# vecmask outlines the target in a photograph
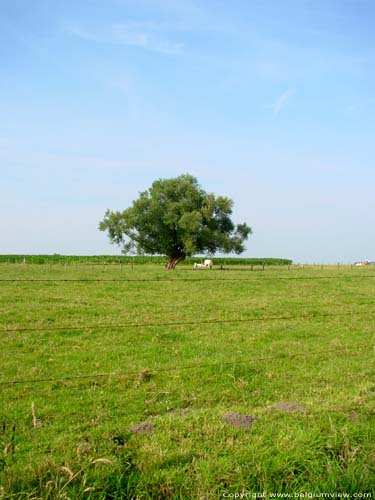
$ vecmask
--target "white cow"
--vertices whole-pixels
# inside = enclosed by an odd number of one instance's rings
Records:
[[[197,269],[212,269],[213,264],[212,261],[213,260],[207,259],[203,262],[205,263],[194,263],[194,268]]]
[[[204,269],[207,267],[204,264],[200,263],[194,263],[194,268],[197,269]]]

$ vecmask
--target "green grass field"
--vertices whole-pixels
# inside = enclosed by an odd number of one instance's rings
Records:
[[[198,271],[185,266],[168,273],[161,265],[120,266],[0,264],[0,333],[1,337],[0,392],[0,499],[198,499],[271,497],[279,493],[302,496],[325,493],[369,496],[375,493],[375,268],[271,267],[253,270],[241,267]]]

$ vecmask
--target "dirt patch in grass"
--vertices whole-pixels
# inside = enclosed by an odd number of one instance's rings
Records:
[[[300,412],[305,414],[309,413],[308,412],[307,408],[302,405],[299,404],[294,402],[290,402],[284,401],[286,402],[280,402],[273,404],[270,408],[278,410],[285,413],[291,413]]]
[[[147,434],[151,433],[154,429],[155,428],[155,424],[150,422],[142,422],[144,423],[137,424],[133,426],[129,427],[129,431],[135,434]]]
[[[231,412],[224,414],[222,418],[225,422],[234,427],[239,428],[251,428],[256,419],[256,417],[249,415],[242,414]]]
[[[170,409],[168,412],[168,414],[172,415],[179,414],[184,415],[192,411],[192,409],[190,408],[173,408],[175,409]]]

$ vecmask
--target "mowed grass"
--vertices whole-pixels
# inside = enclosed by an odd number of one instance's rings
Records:
[[[143,499],[200,499],[223,498],[239,494],[288,494],[324,493],[375,494],[375,268],[268,268],[251,272],[248,267],[198,272],[184,267],[168,273],[162,266],[112,266],[0,265],[0,270],[1,399],[0,416],[0,498]],[[237,428],[222,418],[230,412],[255,417],[252,426]]]

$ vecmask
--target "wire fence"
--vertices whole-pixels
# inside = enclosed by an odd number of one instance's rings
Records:
[[[151,411],[144,408],[133,411],[129,408],[124,412],[114,408],[104,406],[101,411],[96,410],[95,419],[102,420],[122,417],[150,419],[167,416],[179,411],[196,411],[207,410],[207,404],[215,404],[209,410],[220,408],[223,412],[228,407],[232,408],[249,404],[248,398],[227,394],[212,398],[207,398],[203,396],[196,396],[183,393],[179,399],[168,400],[168,409],[161,408],[162,414],[155,414],[155,407],[165,406],[165,401],[154,401]],[[242,359],[209,363],[191,363],[175,367],[152,367],[148,373],[152,376],[162,373],[193,371],[210,368],[218,371],[224,367],[244,365],[252,367],[274,361],[286,362],[292,359],[308,359],[315,356],[319,356],[319,360],[328,355],[363,356],[362,349],[369,350],[375,353],[375,341],[351,345],[344,345],[329,349],[310,350],[291,354],[284,354],[260,356],[253,356]],[[97,373],[56,377],[48,377],[36,379],[24,379],[4,380],[0,381],[0,388],[51,384],[98,379],[107,379],[104,383],[105,385],[114,381],[122,381],[127,378],[133,379],[142,375],[142,370],[118,370],[107,373]],[[353,405],[337,406],[325,405],[324,407],[315,403],[315,408],[307,410],[314,414],[318,413],[326,414],[347,413],[353,411]],[[47,425],[60,417],[59,413],[52,414],[50,406],[41,410],[42,423]],[[83,417],[86,422],[89,415],[77,412],[68,414],[64,411],[63,417],[64,421],[77,417],[79,423]],[[30,424],[22,425],[17,424],[18,429],[23,428],[28,431],[33,429],[30,417]],[[349,379],[354,380],[358,378],[357,373]],[[61,386],[64,391],[72,386]],[[48,397],[56,398],[55,394]],[[347,375],[344,382],[348,382]],[[47,394],[43,394],[44,401]]]
[[[169,391],[159,391],[158,396],[165,396],[165,399],[151,401],[149,407],[136,400],[133,405],[139,407],[135,410],[127,403],[125,411],[121,410],[113,401],[102,401],[96,402],[95,413],[91,413],[91,420],[96,422],[96,426],[111,420],[127,418],[136,422],[154,422],[161,418],[174,418],[179,415],[185,418],[191,414],[195,415],[200,411],[226,412],[250,406],[255,420],[263,416],[265,411],[277,411],[277,402],[281,400],[278,391],[274,396],[275,401],[261,405],[255,404],[251,393],[241,394],[221,392],[216,398],[208,398],[201,394],[182,393],[178,399],[169,399]],[[83,412],[53,412],[50,403],[45,406],[46,393],[41,402],[34,393],[29,401],[33,400],[30,414],[18,413],[17,419],[17,432],[26,433],[33,432],[38,428],[48,425],[60,419],[64,420],[64,426],[68,424],[81,425],[86,426],[91,412],[86,408]],[[301,398],[301,394],[297,399],[297,411],[304,416],[309,415],[339,415],[341,420],[343,415],[351,415],[353,411],[358,414],[358,402],[345,399],[345,403],[338,405],[327,403],[326,396],[320,401],[315,398],[319,390],[308,387],[304,392],[304,396],[308,395],[308,404],[303,407],[305,397]],[[23,385],[48,384],[104,378],[110,380],[138,376],[142,373],[138,370],[127,371],[51,378],[4,381],[0,382],[1,387]],[[287,356],[288,359],[299,358],[308,358],[312,356],[320,356],[335,354],[349,354],[353,356],[361,356],[359,349],[375,349],[375,343],[366,343],[353,346],[342,346],[337,348],[302,352]],[[247,359],[227,362],[205,363],[197,363],[180,366],[178,370],[194,370],[202,368],[219,368],[232,365],[246,364],[253,366],[254,361],[262,363],[287,358],[284,356],[263,356]],[[169,368],[155,368],[149,373],[153,376],[159,373],[177,371],[175,367]],[[358,373],[345,378],[345,383],[358,379]],[[311,396],[314,392],[314,402],[311,404]],[[126,432],[133,432],[130,426]],[[74,397],[75,393],[70,393],[69,397]],[[87,407],[93,402],[87,401]],[[114,441],[119,437],[115,434]],[[363,385],[363,375],[360,381]],[[323,392],[327,390],[326,383]],[[55,398],[61,399],[58,394]],[[36,407],[34,401],[38,401]]]
[[[321,320],[332,318],[361,316],[373,319],[374,308],[364,311],[352,311],[317,314],[290,315],[269,316],[242,318],[212,318],[196,320],[151,322],[130,322],[119,324],[109,324],[53,326],[43,326],[4,328],[0,329],[0,333],[6,334],[10,333],[27,332],[74,331],[151,328],[185,326],[195,326],[221,324],[252,323],[257,322],[302,320],[300,321]],[[142,278],[120,279],[97,279],[91,278],[57,279],[0,279],[0,283],[4,284],[9,283],[94,283],[163,283],[196,282],[214,283],[221,282],[247,282],[307,280],[338,280],[371,279],[375,278],[374,274],[364,275],[317,276],[263,276],[259,278],[211,278],[206,276],[190,278],[176,278],[172,279],[160,278],[148,279]],[[375,341],[362,344],[340,346],[330,349],[311,350],[292,354],[280,354],[276,356],[259,356],[227,361],[219,361],[212,363],[192,363],[180,366],[162,367],[154,367],[150,369],[151,374],[191,371],[209,368],[218,370],[222,367],[235,366],[246,364],[250,367],[262,363],[268,363],[272,361],[286,361],[299,358],[307,359],[313,356],[338,355],[358,356],[362,355],[360,349],[375,350]],[[104,383],[115,380],[121,380],[141,375],[139,370],[118,370],[110,373],[98,373],[41,378],[11,379],[0,380],[0,387],[6,387],[53,384],[98,379],[107,379]],[[209,399],[204,398],[204,404],[211,402],[218,403],[219,398]],[[140,411],[132,413],[126,412],[126,416],[139,416]],[[180,400],[175,400],[174,405],[182,404]],[[237,404],[237,402],[227,402],[223,404]],[[115,411],[116,417],[122,414]]]
[[[232,360],[227,362],[223,361],[212,363],[195,363],[186,365],[182,365],[177,367],[153,368],[152,373],[172,372],[188,370],[194,370],[202,368],[209,368],[234,365],[245,364],[245,363],[250,365],[255,362],[267,362],[273,360],[282,360],[298,358],[307,358],[312,356],[336,353],[349,353],[363,348],[367,348],[375,349],[375,342],[370,343],[358,344],[351,346],[347,346],[336,347],[332,349],[316,350],[312,350],[285,355],[271,356],[261,356],[248,358],[241,360]],[[0,382],[0,386],[6,386],[26,384],[52,383],[65,381],[89,379],[96,378],[125,377],[129,377],[140,374],[140,370],[132,370],[128,371],[117,371],[109,373],[98,373],[59,377],[51,377],[40,379],[5,380]]]
[[[258,309],[256,309],[259,303],[251,298],[244,305],[237,307],[230,302],[226,303],[220,303],[219,309],[217,304],[209,305],[202,305],[195,300],[184,300],[183,305],[183,309],[184,313],[192,311],[195,315],[198,308],[200,315],[211,313],[217,313],[218,309],[222,316],[230,313],[243,315],[250,313],[257,314]],[[332,300],[328,301],[325,297],[325,303],[303,301],[303,304],[298,303],[298,309],[307,311],[312,307],[315,314],[318,310],[329,308],[337,311],[340,307],[347,312],[351,311],[353,306],[366,308],[366,312],[370,306],[375,306],[375,298],[366,303],[359,305],[354,302],[345,301],[340,303],[338,308],[338,302],[332,294]],[[164,314],[168,313],[168,317],[172,320],[177,319],[169,314],[171,310],[176,312],[176,303],[161,303],[156,296],[158,303],[149,298],[143,299],[136,297],[135,300],[126,300],[126,307],[136,307],[141,310],[144,308],[157,308],[157,313],[153,314],[155,318],[158,314]],[[6,328],[23,328],[25,325],[14,325]],[[96,308],[95,301],[90,305],[89,310]],[[18,313],[18,307],[17,303],[12,311]],[[7,309],[8,315],[11,309],[8,305]],[[181,314],[179,311],[177,318],[181,319]],[[48,323],[51,327],[53,323]],[[264,308],[261,312],[264,313]]]
[[[362,274],[360,275],[343,275],[335,276],[331,275],[325,276],[279,276],[275,277],[269,276],[264,276],[261,278],[206,278],[202,277],[190,278],[174,278],[170,279],[166,278],[125,278],[127,279],[108,278],[44,278],[0,279],[0,283],[57,283],[61,282],[68,283],[75,283],[79,282],[88,283],[108,282],[117,283],[135,283],[139,282],[168,283],[191,282],[203,282],[207,283],[228,282],[252,282],[275,281],[281,280],[285,281],[304,280],[308,281],[313,280],[335,280],[370,279],[375,278],[375,274],[368,275]]]
[[[355,311],[336,313],[329,313],[305,315],[293,315],[273,316],[242,318],[221,319],[213,318],[201,320],[154,322],[137,322],[118,324],[104,324],[86,325],[76,326],[70,325],[56,327],[50,326],[5,328],[0,329],[0,333],[32,332],[53,331],[62,331],[69,330],[73,331],[92,330],[122,329],[139,328],[165,327],[184,326],[195,326],[211,324],[246,323],[258,322],[275,321],[303,320],[332,318],[336,317],[365,316],[371,317],[375,312],[375,309],[369,309],[365,311]]]

